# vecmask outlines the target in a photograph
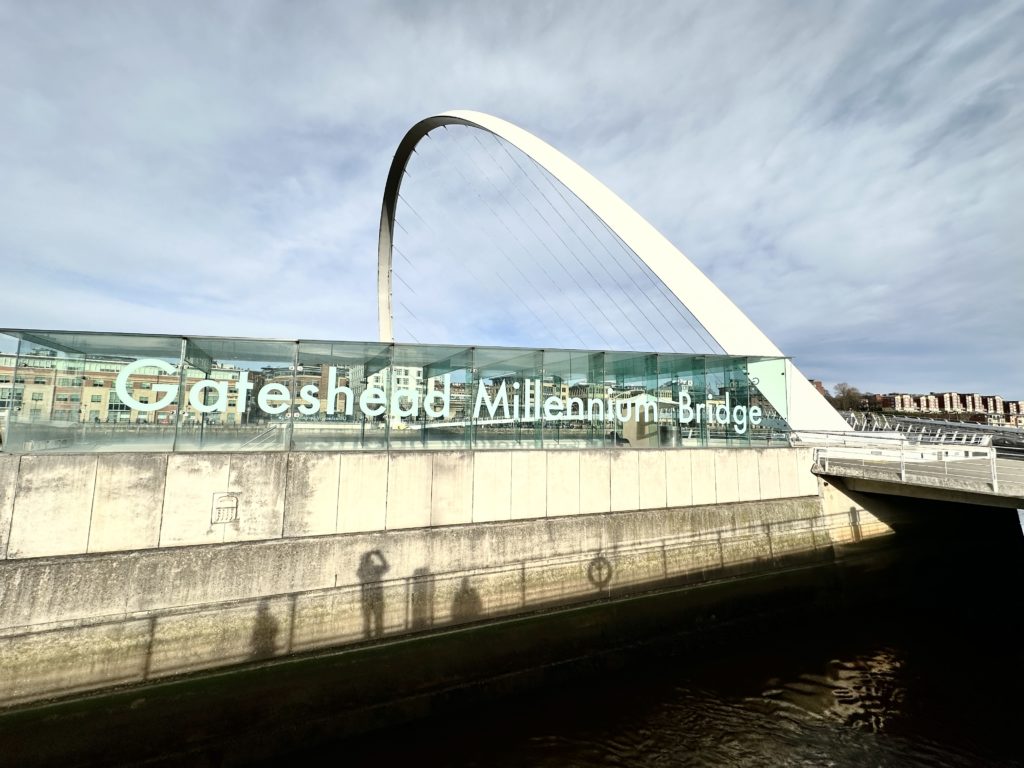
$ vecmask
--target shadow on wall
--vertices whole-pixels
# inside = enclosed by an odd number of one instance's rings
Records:
[[[357,572],[357,577],[360,583],[364,631],[364,638],[369,639],[382,636],[384,632],[384,593],[383,576],[390,568],[379,548],[363,554]]]
[[[421,567],[414,570],[412,579],[411,598],[411,629],[416,630],[431,628],[434,622],[435,580],[428,567]]]
[[[482,601],[478,591],[470,585],[469,576],[463,576],[461,584],[453,599],[451,610],[452,623],[460,623],[472,621],[480,617],[483,613]]]
[[[265,598],[259,601],[256,616],[253,627],[250,643],[251,648],[250,655],[250,660],[260,660],[275,656],[279,629],[278,621],[269,612],[269,600]]]
[[[0,701],[22,700],[30,686],[33,697],[147,679],[347,645],[453,625],[670,588],[702,584],[738,576],[831,561],[837,535],[847,542],[874,536],[849,502],[831,515],[731,527],[709,533],[688,533],[659,539],[617,543],[610,548],[506,562],[485,570],[433,572],[425,564],[400,577],[385,578],[393,568],[380,549],[370,549],[348,563],[350,583],[312,590],[164,610],[132,625],[138,648],[113,650],[102,629],[126,624],[116,620],[80,629],[52,629],[10,637],[0,659]],[[93,665],[78,662],[67,675],[54,673],[70,664],[57,639],[67,636]],[[30,670],[16,660],[31,652],[39,662]],[[1017,540],[1021,532],[1014,513]]]

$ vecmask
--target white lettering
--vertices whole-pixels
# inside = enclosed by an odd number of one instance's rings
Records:
[[[393,392],[391,403],[391,416],[398,418],[402,418],[410,416],[415,416],[419,410],[419,393],[417,390],[403,389],[398,389]],[[402,407],[402,400],[408,400],[409,404],[407,408]]]
[[[477,398],[474,410],[474,418],[477,419],[481,418],[481,411],[485,406],[491,419],[495,418],[499,407],[501,408],[505,419],[510,418],[506,384],[503,380],[492,401],[488,395],[487,389],[482,383],[479,385]]]
[[[119,372],[115,382],[115,391],[120,400],[134,410],[145,412],[155,411],[167,406],[174,402],[177,396],[178,384],[152,384],[152,392],[163,393],[162,397],[152,403],[142,403],[135,399],[128,390],[127,385],[128,378],[143,368],[151,367],[156,368],[166,374],[175,374],[175,368],[164,360],[153,358],[143,358],[129,364]]]
[[[733,409],[734,430],[735,430],[737,434],[745,434],[747,427],[747,411],[742,405],[736,405]]]
[[[326,413],[330,415],[335,413],[337,405],[337,399],[342,393],[345,397],[345,414],[349,416],[353,415],[354,403],[354,396],[351,388],[344,385],[338,385],[337,380],[338,379],[336,367],[331,366],[328,373],[328,384]]]
[[[546,419],[554,419],[559,417],[564,406],[560,398],[556,396],[549,396],[544,403],[544,414]]]
[[[226,381],[216,381],[208,379],[204,379],[193,385],[189,392],[189,404],[201,413],[226,412],[227,406],[228,385]],[[203,394],[205,389],[214,389],[217,393],[217,401],[211,404],[205,404]]]
[[[387,402],[384,390],[378,387],[366,388],[360,395],[359,400],[360,411],[368,417],[378,416],[384,414]]]
[[[444,384],[442,393],[435,390],[428,394],[424,399],[424,409],[428,417],[435,418],[442,418],[446,419],[450,417],[451,386],[450,375],[446,374],[444,377]],[[440,410],[435,410],[433,403],[437,397],[441,397],[441,406]]]
[[[647,402],[643,403],[637,402],[635,410],[635,419],[637,423],[643,422],[648,423],[656,422],[658,419],[658,408],[656,402]]]
[[[761,424],[762,420],[762,409],[758,406],[752,406],[749,410],[749,421],[752,426],[757,426]]]
[[[304,415],[314,415],[320,411],[320,402],[317,396],[318,392],[318,386],[314,384],[305,384],[300,391],[300,398],[305,402],[298,406],[298,412]]]
[[[248,406],[248,398],[249,394],[255,385],[248,380],[249,375],[249,371],[241,371],[238,383],[236,385],[238,393],[238,403],[237,408],[240,413],[246,413]]]
[[[261,388],[257,396],[257,402],[260,409],[266,413],[275,415],[283,413],[288,410],[289,402],[291,396],[286,386],[280,383],[270,383]],[[272,404],[275,400],[279,404]]]
[[[679,410],[678,419],[680,423],[689,423],[693,421],[695,416],[695,412],[691,406],[692,402],[690,395],[685,392],[681,392],[679,396]]]
[[[573,419],[579,419],[581,420],[585,418],[584,405],[582,398],[570,397],[568,402],[566,418]],[[574,404],[576,407],[575,415],[573,411]]]

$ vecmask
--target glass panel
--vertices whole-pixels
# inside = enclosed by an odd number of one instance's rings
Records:
[[[332,341],[292,341],[11,330],[0,334],[0,443],[7,451],[190,451],[474,449],[737,446],[786,444],[789,368],[786,359],[595,351],[417,345]]]
[[[537,422],[543,426],[543,444],[545,448],[563,447],[576,449],[602,447],[606,441],[608,409],[605,381],[605,352],[545,350],[543,354],[543,374],[540,381],[540,418]]]
[[[533,401],[543,364],[541,351],[532,349],[480,347],[474,350],[475,381],[473,406],[476,417],[472,446],[476,448],[535,448],[541,446],[541,424],[534,416]]]
[[[293,419],[302,400],[300,387],[307,382],[295,369],[296,342],[225,338],[191,337],[186,341],[182,383],[186,396],[178,409],[176,451],[252,451],[285,450],[290,446]]]
[[[702,421],[698,423],[695,417],[697,403],[704,404],[706,400],[705,375],[706,359],[702,356],[675,354],[659,355],[658,366],[659,435],[661,448],[691,448],[705,445],[707,438],[706,426]]]
[[[605,445],[638,448],[656,448],[660,446],[658,409],[658,356],[653,354],[622,352],[607,352],[605,356],[604,379],[605,397],[607,402]]]
[[[382,372],[381,380],[387,387],[390,409],[388,438],[390,450],[429,449],[464,450],[470,446],[472,438],[474,397],[476,384],[472,368],[474,352],[471,348],[452,346],[395,344],[391,371]]]
[[[791,368],[786,358],[749,358],[747,366],[751,422],[749,431],[752,444],[763,445],[787,445],[790,429],[786,420],[788,416],[788,372]]]
[[[23,387],[19,389],[14,383],[14,375],[17,364],[19,338],[6,334],[0,334],[0,450],[4,450],[9,442],[8,430],[15,406],[20,406],[23,395]]]
[[[15,379],[23,388],[22,404],[13,410],[6,451],[165,451],[174,449],[174,418],[161,418],[161,413],[174,413],[182,339],[171,337],[57,333],[51,334],[22,333]],[[163,392],[172,403],[158,410],[150,409],[150,394]]]
[[[300,405],[294,424],[293,447],[298,450],[383,450],[387,448],[387,425],[385,416],[372,415],[380,407],[376,397],[385,399],[390,391],[389,367],[392,355],[392,345],[376,343],[316,341],[300,341],[298,347],[299,380],[308,397],[304,405]],[[372,389],[383,389],[382,395],[375,397]]]

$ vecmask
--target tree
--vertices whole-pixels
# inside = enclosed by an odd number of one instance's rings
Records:
[[[841,382],[834,385],[833,390],[834,394],[833,403],[834,407],[839,410],[856,410],[861,407],[862,395],[858,389],[845,382]]]

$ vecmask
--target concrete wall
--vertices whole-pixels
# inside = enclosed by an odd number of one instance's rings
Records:
[[[833,539],[853,534],[829,530],[807,449],[689,450],[168,454],[0,455],[0,706],[415,631],[657,588],[791,566],[794,559],[831,556]],[[836,525],[849,527],[850,516],[839,503]]]
[[[655,589],[783,568],[832,557],[832,538],[844,536],[822,512],[818,497],[800,498],[397,530],[302,537],[3,561],[0,565],[0,706],[119,684],[147,680],[450,625]],[[381,569],[369,573],[363,564],[369,559]],[[842,514],[833,522],[842,529],[849,522]]]
[[[440,452],[91,454],[0,456],[0,559],[18,559],[388,530],[712,504],[818,495],[810,449],[769,449]],[[226,500],[237,507],[228,515],[219,506]]]

